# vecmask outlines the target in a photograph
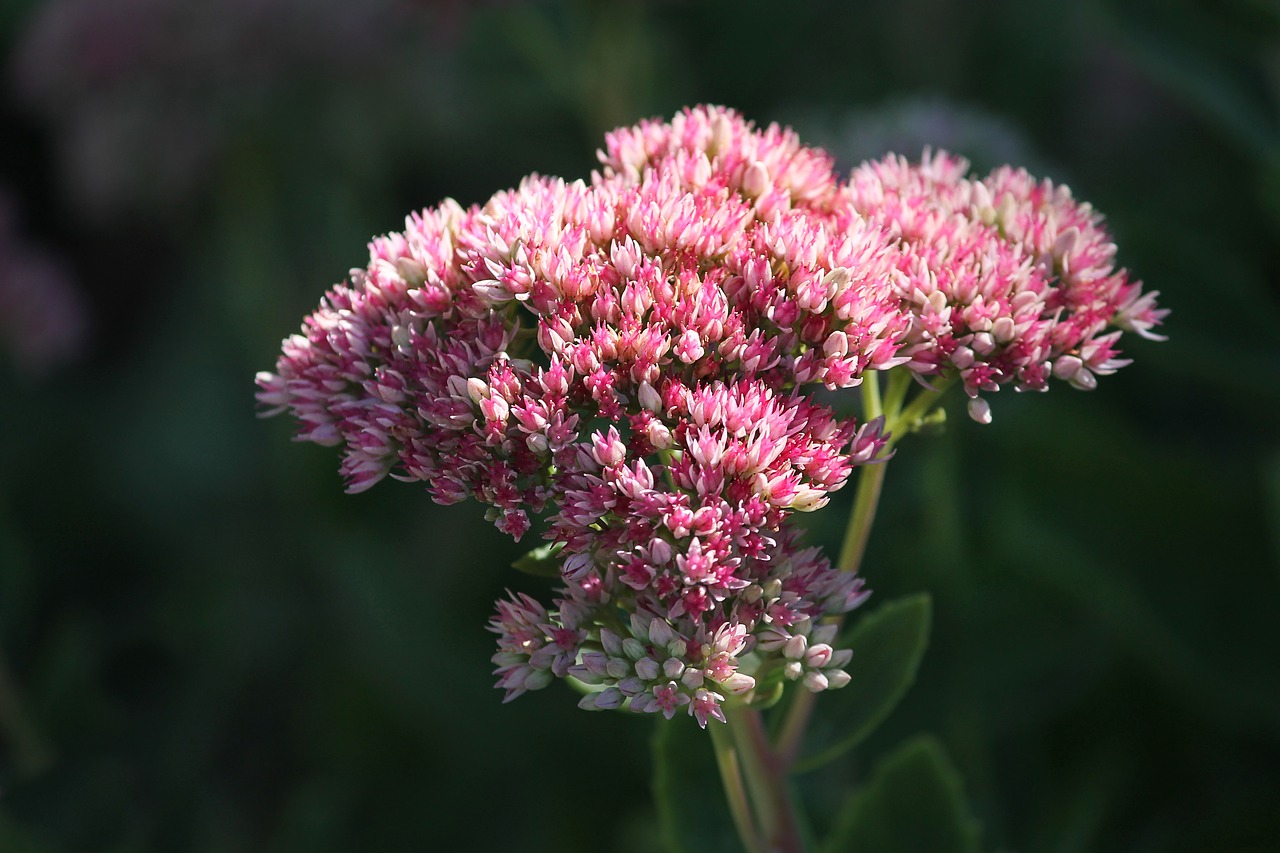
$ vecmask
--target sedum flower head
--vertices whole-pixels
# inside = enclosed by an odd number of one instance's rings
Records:
[[[970,413],[983,423],[990,418],[988,405],[978,395],[1011,383],[1019,390],[1046,390],[1052,377],[1082,390],[1093,389],[1097,378],[1127,364],[1116,346],[1123,330],[1160,340],[1153,331],[1167,311],[1155,307],[1155,292],[1143,294],[1139,283],[1115,265],[1115,247],[1092,206],[1076,201],[1067,187],[1033,179],[1025,170],[1001,167],[982,179],[968,177],[968,162],[945,152],[926,153],[918,165],[894,155],[856,168],[846,189],[846,202],[856,211],[890,230],[902,252],[897,289],[911,324],[901,350],[911,370],[924,380],[957,373],[971,401]]]
[[[811,387],[853,388],[868,370],[909,369],[924,380],[958,372],[971,396],[1010,381],[1037,389],[1053,374],[1081,387],[1119,365],[1109,324],[1148,334],[1162,313],[1111,265],[1112,250],[1092,213],[1061,191],[1011,172],[972,182],[962,161],[941,154],[916,167],[896,158],[864,166],[842,183],[825,155],[775,125],[761,130],[728,109],[703,107],[608,134],[599,172],[577,183],[536,175],[470,209],[449,201],[407,219],[404,231],[373,240],[368,264],[331,289],[257,385],[267,414],[292,411],[302,440],[341,447],[348,491],[362,491],[386,476],[424,482],[436,502],[481,501],[497,527],[519,540],[539,517],[558,554],[561,586],[550,610],[523,593],[501,601],[489,628],[499,636],[495,670],[507,700],[567,676],[591,687],[581,707],[723,719],[720,703],[792,680],[814,691],[843,686],[849,651],[833,648],[823,617],[850,611],[867,597],[860,580],[798,544],[787,518],[823,506],[856,467],[881,459],[887,440],[881,419],[859,424],[808,396]]]

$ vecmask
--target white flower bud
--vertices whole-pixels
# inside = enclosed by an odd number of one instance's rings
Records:
[[[649,382],[642,382],[637,393],[638,401],[642,407],[652,412],[658,412],[661,408],[662,401],[660,395]]]
[[[989,403],[981,397],[970,399],[968,403],[968,414],[975,422],[985,425],[991,423],[992,419]]]
[[[622,650],[621,641],[617,634],[607,628],[602,628],[600,632],[600,641],[603,648],[606,653],[611,656],[616,656],[620,654]]]
[[[1002,345],[1007,344],[1014,339],[1016,332],[1016,326],[1013,319],[1007,316],[1003,316],[994,321],[991,332],[997,343]]]
[[[619,708],[624,700],[624,696],[618,688],[610,687],[605,690],[595,694],[595,708],[601,710],[611,710]]]
[[[851,678],[845,671],[839,669],[829,670],[824,673],[827,679],[827,689],[838,689],[845,686],[850,682]]]
[[[804,488],[797,492],[790,505],[792,509],[801,512],[809,512],[814,511],[826,505],[830,499],[826,493],[820,490],[808,488]]]
[[[623,680],[618,683],[618,688],[626,697],[633,697],[643,692],[646,687],[642,679],[637,677],[632,677]]]
[[[480,298],[489,302],[499,303],[508,301],[513,297],[506,286],[496,280],[484,280],[472,283],[472,289]]]
[[[672,444],[672,437],[669,429],[659,421],[654,420],[647,425],[646,432],[646,436],[651,444],[658,450],[664,450],[670,448]]]
[[[831,644],[838,632],[839,626],[833,623],[825,623],[814,626],[808,634],[811,644]]]
[[[490,390],[487,384],[482,380],[476,377],[472,377],[466,380],[467,393],[473,403],[478,404],[490,397]]]
[[[657,647],[664,647],[675,638],[675,632],[666,620],[661,618],[655,617],[650,621],[647,632],[650,642]]]
[[[648,681],[652,681],[656,679],[661,671],[660,665],[654,660],[650,658],[644,658],[637,661],[635,665],[636,674],[642,679]]]
[[[803,682],[806,688],[813,692],[820,692],[828,688],[828,679],[823,673],[815,671],[810,671],[804,675]]]
[[[754,161],[746,170],[743,176],[742,183],[743,193],[752,198],[758,198],[769,189],[770,181],[767,169],[761,161]]]
[[[843,358],[848,354],[849,348],[848,336],[842,331],[837,330],[829,335],[823,346],[824,353],[827,357],[838,358]]]

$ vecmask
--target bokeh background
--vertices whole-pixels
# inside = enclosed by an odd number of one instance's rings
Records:
[[[834,799],[903,736],[937,731],[961,772],[988,851],[1280,851],[1280,120],[1280,12],[1272,0],[874,0],[870,2],[451,2],[424,0],[6,0],[0,17],[0,851],[647,851],[658,845],[648,793],[650,719],[580,712],[562,685],[503,706],[489,674],[491,601],[508,586],[546,596],[547,586],[506,568],[520,552],[468,505],[437,508],[420,487],[389,482],[357,498],[343,495],[333,451],[291,443],[289,422],[256,420],[252,381],[328,286],[365,261],[365,242],[447,195],[474,204],[531,171],[585,177],[605,129],[705,101],[727,103],[759,122],[786,121],[851,167],[864,158],[940,145],[969,156],[980,171],[1009,160],[1066,183],[1108,215],[1124,263],[1163,294],[1169,342],[1125,341],[1134,363],[1089,394],[997,395],[994,424],[979,428],[955,408],[945,434],[906,441],[893,464],[865,570],[879,600],[923,589],[935,595],[935,633],[918,681],[895,716],[813,794]],[[835,547],[845,503],[813,517],[813,540]]]

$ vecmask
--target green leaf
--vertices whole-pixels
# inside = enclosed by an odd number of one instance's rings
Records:
[[[559,554],[563,547],[563,543],[555,542],[538,546],[516,560],[512,564],[513,568],[530,575],[545,577],[558,578],[560,574],[560,565]]]
[[[840,644],[853,650],[853,657],[845,670],[852,677],[848,685],[819,699],[818,712],[826,723],[833,724],[838,734],[837,742],[803,758],[796,765],[796,772],[811,770],[835,758],[864,739],[882,722],[901,699],[913,682],[927,644],[931,617],[931,600],[928,594],[922,593],[888,602],[859,622]]]
[[[726,802],[709,734],[698,727],[692,718],[679,715],[670,720],[658,718],[652,743],[653,761],[653,791],[664,847],[672,853],[742,853]],[[714,720],[708,725],[723,725]]]
[[[865,786],[851,795],[832,832],[822,847],[824,853],[977,853],[979,826],[969,813],[964,798],[960,779],[940,743],[932,736],[924,735],[909,741],[880,763]]]

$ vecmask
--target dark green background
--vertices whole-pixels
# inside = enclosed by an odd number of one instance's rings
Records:
[[[95,333],[85,359],[40,381],[0,364],[0,643],[7,703],[0,735],[0,851],[652,850],[658,841],[647,793],[651,720],[581,712],[561,685],[503,707],[489,673],[491,601],[508,586],[546,596],[546,587],[505,567],[521,551],[482,521],[478,506],[435,507],[421,487],[388,482],[357,498],[342,494],[334,452],[292,442],[286,420],[255,421],[252,381],[327,286],[364,261],[366,240],[445,196],[476,203],[531,171],[585,177],[604,129],[702,101],[725,102],[759,121],[786,120],[845,159],[923,142],[902,115],[935,115],[937,134],[985,169],[1012,150],[1107,213],[1122,259],[1171,309],[1167,343],[1123,341],[1135,362],[1088,394],[996,395],[993,425],[978,428],[956,407],[944,436],[905,441],[894,462],[864,571],[880,600],[925,588],[935,596],[934,636],[917,684],[880,732],[813,785],[815,804],[836,803],[895,742],[922,731],[936,731],[961,772],[988,851],[1280,851],[1280,367],[1276,283],[1280,260],[1280,13],[1270,0],[761,3],[399,3],[403,17],[346,38],[344,2],[224,2],[207,27],[183,0],[98,0],[129,38],[97,25],[116,66],[71,48],[34,61],[26,44],[48,15],[83,16],[88,3],[7,3],[0,15],[4,92],[0,105],[0,184],[19,200],[26,237],[69,261],[89,302]],[[812,520],[815,540],[834,548],[851,493]]]

